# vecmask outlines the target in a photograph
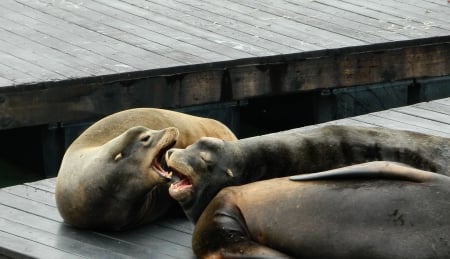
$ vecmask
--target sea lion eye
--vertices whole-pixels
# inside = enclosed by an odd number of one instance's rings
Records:
[[[211,159],[211,154],[207,152],[200,152],[200,154],[199,154],[201,159],[205,162],[207,163],[211,163],[212,162]]]
[[[210,153],[208,152],[200,152],[200,154],[199,154],[201,159],[205,164],[208,170],[212,171],[214,164],[214,162]]]
[[[141,143],[142,142],[146,142],[150,140],[150,135],[148,134],[146,134],[144,135],[140,138]]]

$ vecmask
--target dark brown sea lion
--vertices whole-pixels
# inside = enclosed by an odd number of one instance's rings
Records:
[[[65,154],[57,177],[56,192],[56,200],[59,211],[66,223],[82,228],[111,229],[120,230],[154,220],[164,214],[174,202],[168,195],[168,184],[153,172],[161,169],[160,160],[166,150],[172,147],[183,148],[204,136],[209,136],[227,140],[236,140],[235,136],[228,128],[218,121],[189,115],[167,110],[148,108],[140,108],[123,111],[101,119],[86,130],[70,145]]]
[[[296,181],[292,181],[287,178],[277,178],[236,187],[228,187],[220,191],[207,207],[197,222],[193,236],[193,250],[199,258],[356,258],[450,258],[450,177],[421,170],[390,162],[372,162],[367,164],[358,165],[326,172],[302,175],[295,177]]]
[[[201,213],[212,198],[224,187],[244,184],[260,180],[290,175],[298,173],[312,173],[375,160],[382,160],[399,162],[407,164],[419,169],[445,174],[449,174],[448,167],[448,161],[450,157],[450,139],[411,132],[380,128],[368,128],[352,126],[326,126],[302,133],[285,133],[273,134],[233,141],[225,141],[213,138],[203,138],[185,149],[170,149],[166,154],[166,162],[173,172],[173,183],[169,189],[170,195],[178,201],[191,221],[196,222]],[[167,178],[172,178],[166,174],[163,174]]]

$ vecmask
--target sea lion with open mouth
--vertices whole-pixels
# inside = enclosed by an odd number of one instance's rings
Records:
[[[58,209],[65,222],[76,227],[113,230],[122,230],[151,221],[166,213],[171,206],[175,204],[168,194],[168,184],[154,172],[165,174],[163,157],[166,150],[173,147],[183,148],[193,143],[201,137],[208,136],[228,140],[236,140],[235,135],[223,124],[215,120],[198,117],[167,110],[148,108],[138,108],[124,111],[111,115],[95,123],[81,134],[70,146],[65,153],[57,178],[55,195]]]
[[[369,128],[353,126],[333,126],[326,126],[301,133],[282,133],[266,135],[233,141],[226,141],[214,138],[203,138],[184,149],[170,149],[166,154],[166,162],[173,174],[159,174],[173,182],[169,190],[170,195],[179,202],[190,221],[197,222],[198,218],[207,205],[220,190],[227,186],[240,185],[261,180],[301,173],[312,173],[370,161],[384,160],[404,163],[419,169],[448,175],[448,161],[450,157],[450,139],[412,132],[381,128]]]

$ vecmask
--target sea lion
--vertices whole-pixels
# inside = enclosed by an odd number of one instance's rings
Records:
[[[285,178],[278,178],[222,189],[207,207],[197,222],[193,235],[193,249],[198,258],[374,258],[450,258],[450,177],[421,170],[390,162],[372,162],[367,164],[358,165],[326,172],[302,175],[294,178],[295,182]]]
[[[55,196],[58,209],[65,222],[76,227],[113,230],[121,230],[151,221],[163,215],[174,202],[168,195],[168,185],[152,172],[160,170],[160,159],[166,150],[172,147],[184,148],[203,136],[209,136],[227,140],[236,140],[235,135],[223,124],[215,120],[193,116],[168,110],[149,108],[139,108],[119,112],[104,118],[95,123],[87,129],[70,145],[66,151],[58,173]]]
[[[185,149],[170,149],[166,154],[166,163],[173,175],[160,171],[161,176],[173,181],[169,190],[170,195],[179,202],[185,213],[191,221],[196,222],[201,213],[212,198],[224,187],[244,184],[260,180],[291,175],[295,173],[312,173],[370,161],[383,160],[405,163],[419,169],[445,174],[449,174],[447,169],[450,156],[450,139],[412,132],[389,129],[331,125],[300,133],[283,133],[266,135],[233,141],[225,141],[213,138],[202,138]]]

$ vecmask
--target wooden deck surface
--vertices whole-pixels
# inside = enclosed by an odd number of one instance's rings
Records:
[[[0,189],[0,256],[19,257],[60,258],[124,258],[128,257],[139,258],[192,258],[191,245],[191,234],[194,226],[184,218],[168,218],[152,224],[125,233],[106,233],[78,230],[65,225],[58,213],[55,205],[54,196],[55,178]],[[414,131],[446,137],[450,137],[450,98],[433,101],[369,114],[330,122],[330,124],[346,124],[384,127]],[[291,130],[300,131],[321,126],[321,124]]]
[[[419,1],[397,0],[367,0],[363,2],[356,0],[335,1],[317,0],[313,1],[267,0],[238,1],[234,0],[207,1],[199,0],[172,0],[168,1],[150,0],[2,0],[0,4],[0,87],[103,76],[111,74],[150,70],[284,54],[412,40],[450,35],[450,26],[448,22],[450,7],[445,0],[423,0]]]
[[[86,1],[80,0],[2,0],[0,4],[0,86],[7,86],[47,81],[55,81],[119,73],[239,59],[335,48],[449,35],[450,27],[448,20],[450,9],[446,1],[436,0],[423,1],[389,0],[382,1],[370,0],[362,2],[356,0],[336,1],[319,0],[315,1],[237,1],[233,0],[209,1],[189,0],[185,1],[101,0]]]
[[[346,0],[340,1],[312,0],[221,0],[215,1],[197,0],[1,0],[0,6],[0,129],[49,124],[68,123],[95,119],[116,111],[139,106],[173,108],[210,103],[239,101],[254,97],[327,88],[372,84],[450,75],[450,3],[444,0]]]

